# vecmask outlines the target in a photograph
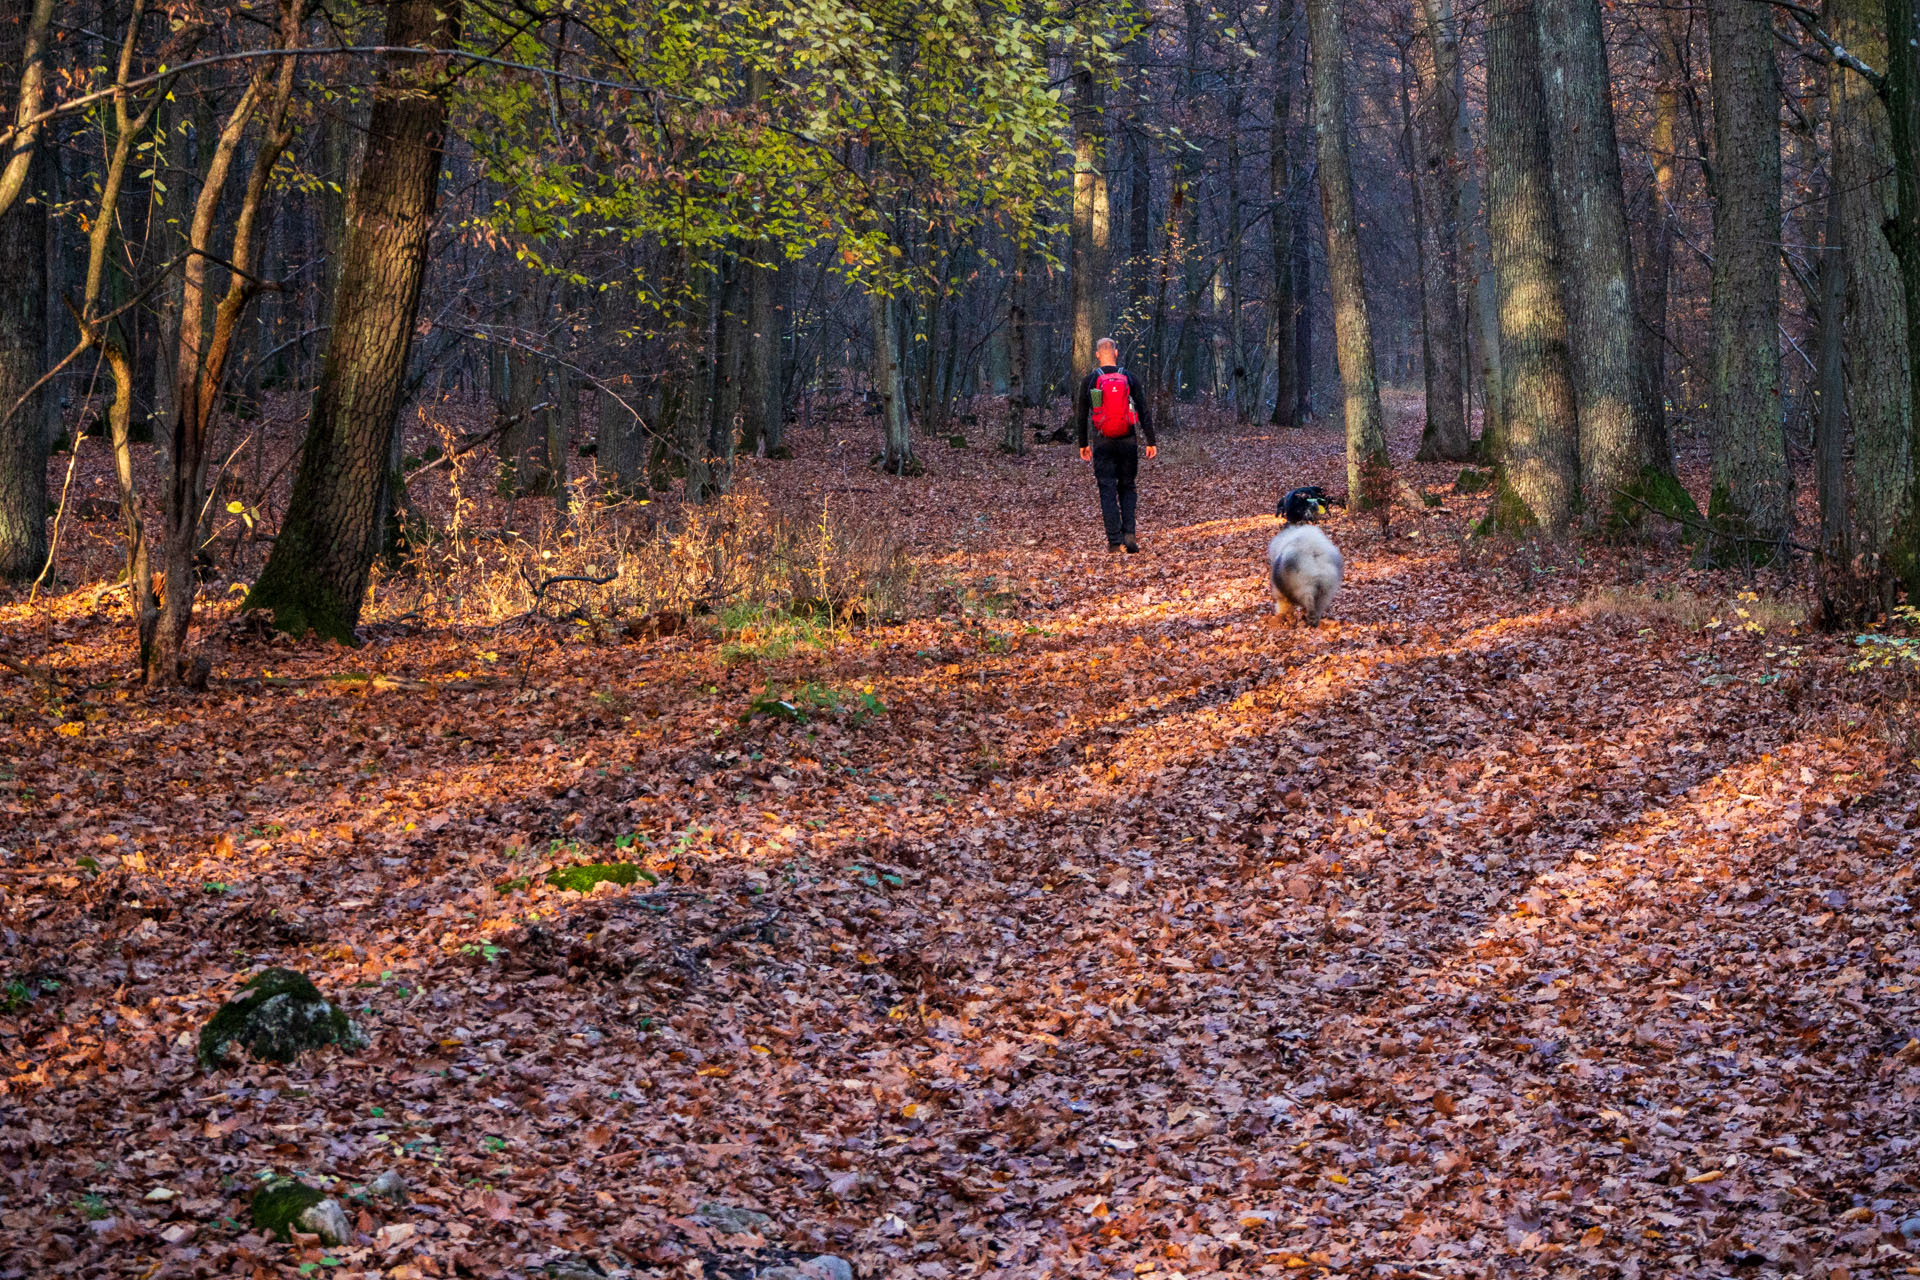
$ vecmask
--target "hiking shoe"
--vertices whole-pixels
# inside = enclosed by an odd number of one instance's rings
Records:
[[[1136,536],[1132,535],[1126,535],[1123,541],[1123,545],[1127,554],[1134,554],[1139,552],[1139,544]]]
[[[1123,544],[1119,543],[1110,543],[1108,549],[1109,554],[1119,553],[1125,549]]]

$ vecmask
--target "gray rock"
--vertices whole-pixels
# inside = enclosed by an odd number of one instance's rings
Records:
[[[351,1236],[351,1228],[343,1208],[336,1199],[327,1198],[313,1204],[303,1211],[296,1220],[296,1225],[303,1231],[318,1235],[324,1244],[337,1246],[349,1244]]]
[[[755,1280],[854,1280],[851,1265],[843,1259],[833,1255],[819,1255],[805,1262],[784,1264],[760,1270]]]
[[[543,1267],[544,1274],[551,1280],[607,1280],[608,1274],[590,1259],[575,1256],[550,1260]]]
[[[1905,1239],[1913,1241],[1920,1241],[1920,1215],[1914,1215],[1903,1220],[1899,1223],[1898,1230]]]
[[[761,1232],[773,1222],[768,1215],[740,1206],[714,1202],[709,1202],[699,1207],[695,1218],[705,1225],[724,1234],[751,1234]]]
[[[404,1177],[396,1170],[390,1169],[381,1173],[367,1185],[365,1191],[368,1196],[388,1199],[401,1204],[406,1203],[409,1197],[409,1189]]]

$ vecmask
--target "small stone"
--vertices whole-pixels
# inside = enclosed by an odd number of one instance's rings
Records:
[[[177,1222],[169,1225],[161,1233],[162,1240],[167,1244],[177,1246],[191,1240],[198,1230],[197,1224],[189,1222]]]
[[[315,1203],[302,1212],[296,1221],[296,1225],[302,1230],[319,1236],[323,1244],[339,1246],[349,1243],[351,1236],[351,1228],[343,1207],[334,1199],[328,1198]]]
[[[293,1231],[317,1235],[328,1245],[344,1245],[350,1241],[351,1231],[345,1212],[338,1202],[318,1189],[289,1178],[274,1178],[265,1182],[255,1194],[250,1208],[254,1228],[290,1242]]]
[[[551,1280],[607,1280],[607,1273],[591,1260],[576,1255],[549,1260],[544,1266],[544,1273]]]
[[[723,1234],[753,1234],[762,1232],[772,1221],[768,1215],[744,1207],[716,1202],[710,1202],[700,1206],[696,1216],[702,1223]]]
[[[408,1199],[408,1186],[404,1178],[397,1170],[390,1169],[383,1172],[370,1182],[365,1189],[367,1196],[387,1199],[404,1204]]]
[[[156,1186],[146,1193],[144,1199],[148,1202],[163,1202],[170,1201],[176,1197],[177,1191],[164,1186]]]
[[[1902,1220],[1898,1227],[1899,1232],[1906,1240],[1920,1240],[1920,1215],[1915,1215]]]
[[[807,1271],[813,1272],[816,1280],[855,1280],[851,1266],[846,1260],[834,1255],[820,1255],[813,1258],[802,1268],[803,1274]]]

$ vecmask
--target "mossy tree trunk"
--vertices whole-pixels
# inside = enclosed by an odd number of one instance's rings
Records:
[[[1781,231],[1779,121],[1780,91],[1769,8],[1744,0],[1708,0],[1715,149],[1715,214],[1711,309],[1711,384],[1714,454],[1710,522],[1732,536],[1708,546],[1714,560],[1745,563],[1767,559],[1791,531],[1791,475],[1785,448],[1779,344],[1779,242]]]
[[[1502,448],[1490,528],[1511,532],[1536,525],[1556,534],[1567,529],[1577,509],[1579,495],[1576,415],[1559,251],[1555,233],[1550,161],[1539,72],[1540,62],[1531,0],[1498,0],[1488,28],[1488,200],[1491,247],[1496,283],[1502,375]]]
[[[1672,459],[1664,452],[1663,410],[1637,316],[1632,252],[1610,90],[1611,85],[1598,0],[1535,0],[1536,29],[1541,48],[1541,81],[1554,179],[1555,221],[1561,251],[1578,422],[1580,469],[1587,511],[1614,526],[1638,524],[1642,513],[1636,499],[1668,499],[1674,492]]]
[[[1372,331],[1361,267],[1346,114],[1345,68],[1348,58],[1339,0],[1307,0],[1315,132],[1326,257],[1335,324],[1335,348],[1343,390],[1349,501],[1354,510],[1383,508],[1391,499],[1391,467],[1385,441]]]
[[[245,608],[271,612],[279,629],[352,641],[365,595],[379,534],[376,522],[380,477],[396,425],[433,220],[446,118],[444,88],[434,67],[410,56],[389,61],[378,81],[325,357],[287,515],[265,568],[245,601]],[[397,0],[388,11],[385,45],[450,48],[458,35],[459,0]]]

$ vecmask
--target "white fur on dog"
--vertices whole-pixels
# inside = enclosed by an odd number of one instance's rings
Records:
[[[1317,626],[1342,583],[1343,562],[1340,552],[1321,530],[1309,524],[1295,524],[1283,528],[1269,543],[1267,554],[1275,596],[1275,613],[1284,614],[1289,603],[1304,614],[1307,625]]]

